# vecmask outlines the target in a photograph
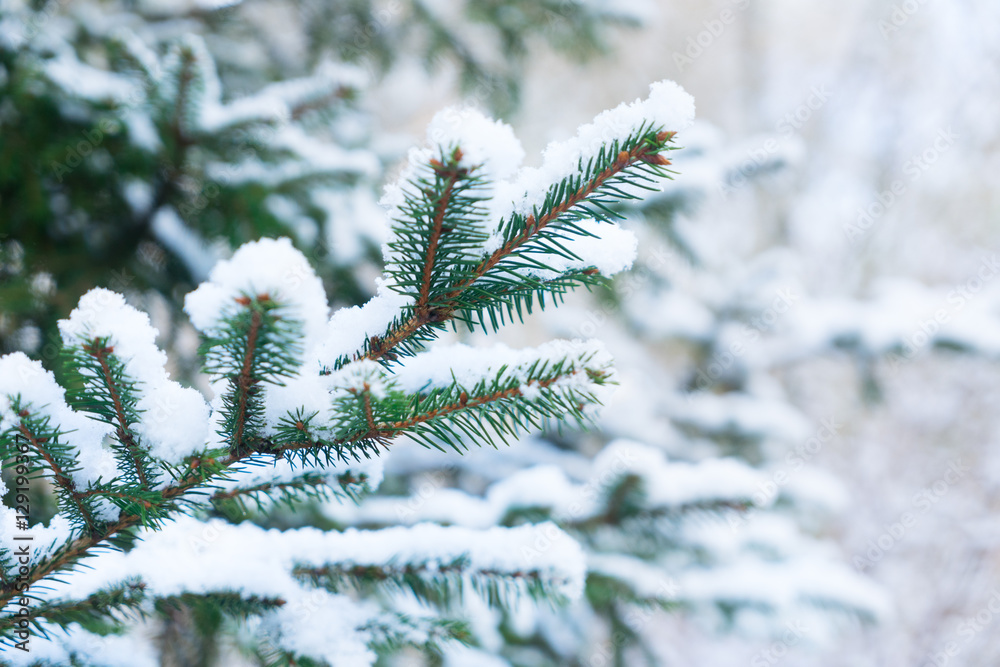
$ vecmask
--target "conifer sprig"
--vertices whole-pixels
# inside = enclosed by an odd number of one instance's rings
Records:
[[[447,296],[453,284],[469,278],[476,265],[475,254],[487,238],[483,230],[485,210],[481,204],[485,199],[485,179],[480,176],[477,167],[463,166],[461,147],[441,152],[441,156],[424,165],[424,172],[415,176],[414,187],[406,191],[404,204],[399,211],[405,216],[394,224],[387,272],[395,277],[393,289],[414,298],[413,315],[433,319],[435,310],[447,304]]]
[[[139,491],[152,489],[158,476],[147,457],[143,456],[144,449],[134,427],[140,420],[137,404],[141,389],[127,374],[124,366],[105,336],[87,340],[75,341],[64,347],[61,354],[69,374],[69,404],[76,409],[90,414],[113,427],[114,439],[113,447],[121,476],[115,480],[117,487],[133,487]]]
[[[288,480],[268,482],[216,491],[211,497],[212,504],[224,515],[247,515],[251,502],[256,510],[264,511],[274,504],[283,504],[293,509],[307,499],[318,500],[329,500],[334,498],[344,501],[358,502],[363,494],[370,491],[366,474],[357,475],[351,471],[335,475],[311,471],[307,471]]]
[[[579,163],[579,173],[564,178],[548,189],[543,202],[528,213],[514,212],[498,224],[502,243],[494,250],[470,262],[467,254],[481,237],[477,233],[481,215],[474,198],[466,198],[451,219],[457,222],[452,234],[466,233],[450,257],[441,256],[447,249],[434,247],[441,235],[435,218],[427,212],[446,209],[450,190],[441,178],[467,178],[466,188],[485,187],[489,184],[472,176],[472,169],[460,174],[456,170],[462,146],[453,147],[450,160],[432,160],[425,168],[436,175],[432,188],[425,176],[418,176],[403,208],[410,219],[397,222],[393,229],[402,237],[397,247],[418,248],[412,237],[428,239],[429,257],[454,268],[445,287],[437,280],[432,302],[429,278],[423,282],[428,287],[419,294],[417,304],[397,319],[383,335],[372,336],[354,359],[393,361],[400,356],[410,356],[435,337],[449,320],[461,321],[471,329],[478,325],[485,331],[495,331],[517,315],[518,319],[531,312],[535,302],[544,307],[546,295],[557,302],[566,291],[580,285],[589,286],[601,281],[597,271],[591,268],[564,271],[554,276],[541,278],[531,272],[550,271],[544,257],[555,255],[574,260],[581,259],[564,245],[571,238],[590,235],[577,224],[584,219],[608,223],[620,217],[612,207],[621,202],[640,198],[634,189],[653,190],[657,181],[670,178],[668,153],[675,133],[643,126],[623,141],[616,140],[600,148],[597,155]],[[389,274],[405,289],[414,286],[412,261],[386,267]]]
[[[540,356],[520,364],[500,367],[488,375],[464,382],[454,377],[445,385],[433,385],[429,380],[417,391],[401,387],[394,374],[370,362],[359,376],[347,375],[352,379],[333,400],[335,421],[324,427],[307,418],[290,414],[282,421],[276,436],[264,439],[259,451],[331,462],[339,459],[345,462],[375,455],[392,440],[403,435],[437,449],[447,446],[462,452],[471,444],[495,446],[497,438],[502,442],[528,428],[540,428],[545,420],[571,421],[583,425],[587,420],[586,408],[597,402],[593,389],[613,382],[609,360],[589,348],[564,350],[565,356],[551,359]],[[351,370],[345,369],[337,373],[348,374]]]
[[[462,601],[467,589],[482,596],[492,605],[509,608],[518,596],[525,593],[536,599],[560,600],[562,596],[549,575],[539,570],[523,570],[507,571],[494,568],[476,569],[467,557],[459,557],[447,563],[432,562],[387,563],[379,566],[332,562],[320,567],[300,566],[292,570],[295,576],[312,585],[325,588],[334,593],[354,592],[367,596],[379,594],[411,593],[425,603],[436,606],[448,606]]]
[[[80,600],[61,602],[41,602],[27,609],[26,615],[20,618],[27,618],[38,635],[45,637],[53,624],[64,628],[74,622],[86,627],[115,628],[121,626],[121,614],[126,611],[135,613],[140,616],[144,615],[143,604],[147,599],[142,582],[126,581],[116,586],[96,592]],[[13,627],[18,623],[14,616],[0,617],[0,633]],[[49,627],[40,622],[43,619]]]
[[[614,381],[608,355],[595,343],[555,341],[531,350],[476,350],[460,345],[424,349],[449,322],[491,331],[579,285],[588,286],[628,265],[629,242],[613,244],[622,258],[609,266],[580,243],[617,219],[615,206],[666,177],[672,133],[636,119],[674,117],[654,109],[673,88],[661,85],[644,105],[621,108],[621,123],[589,126],[569,148],[572,160],[546,162],[548,187],[524,181],[493,182],[508,167],[487,155],[505,131],[480,120],[492,141],[447,140],[412,166],[395,213],[382,290],[370,308],[346,309],[330,317],[324,286],[303,255],[286,239],[256,241],[215,266],[206,282],[185,299],[185,309],[203,337],[200,352],[216,396],[211,409],[200,394],[169,379],[148,318],[107,290],[91,290],[61,327],[66,343],[65,361],[72,370],[68,405],[13,405],[33,459],[52,480],[71,530],[50,530],[61,539],[36,558],[18,582],[3,578],[0,605],[6,605],[24,589],[55,578],[106,547],[134,552],[142,529],[158,528],[186,506],[212,507],[225,514],[332,497],[356,498],[367,487],[354,462],[373,457],[402,436],[438,449],[491,445],[547,423],[587,422],[604,386]],[[580,594],[585,566],[580,548],[554,525],[497,529],[497,534],[433,533],[434,526],[417,527],[413,535],[444,540],[449,545],[395,561],[386,534],[369,534],[358,551],[356,541],[329,542],[343,560],[328,557],[313,533],[287,537],[301,566],[280,588],[278,597],[220,590],[206,577],[194,593],[167,586],[148,596],[143,588],[111,588],[88,600],[104,616],[118,609],[164,609],[206,597],[234,619],[266,614],[287,637],[290,605],[307,590],[294,577],[319,586],[328,619],[354,603],[340,591],[409,593],[443,607],[472,590],[500,607],[522,594],[552,600]],[[179,168],[185,150],[215,121],[228,130],[239,124],[240,107],[204,114],[202,104],[218,104],[218,83],[196,43],[176,47],[160,72],[136,53],[137,67],[165,90],[171,107],[157,117],[168,123]],[[370,628],[388,643],[408,643],[406,623],[383,619]],[[76,602],[66,600],[43,607],[56,625],[82,618]],[[182,408],[156,420],[149,397],[172,396]],[[95,426],[94,432],[67,441],[60,429],[77,419]],[[282,460],[281,476],[242,475],[248,467]],[[0,360],[11,368],[44,376],[41,366],[24,357]],[[532,550],[543,531],[560,546],[541,555]],[[41,395],[62,401],[62,390],[50,375]],[[515,556],[496,549],[510,539],[525,546]],[[290,660],[302,657],[292,641],[277,652]],[[14,435],[3,412],[5,460]],[[161,585],[155,572],[139,570],[152,588]],[[511,202],[495,201],[498,192],[519,192]],[[185,429],[175,420],[198,414]],[[441,638],[462,630],[440,626]]]
[[[204,338],[201,350],[206,372],[226,379],[228,386],[223,395],[222,418],[218,432],[235,455],[252,449],[259,438],[263,427],[263,397],[261,383],[279,384],[283,379],[292,375],[301,362],[300,329],[298,322],[286,318],[281,311],[281,306],[266,294],[244,295],[236,299],[241,308],[225,319],[220,327]]]
[[[14,467],[14,463],[29,464],[31,469],[39,471],[39,475],[50,478],[57,491],[60,512],[65,515],[73,526],[85,533],[95,532],[100,525],[99,510],[92,499],[79,489],[72,475],[80,468],[75,453],[65,441],[64,435],[59,428],[51,423],[51,418],[34,412],[33,406],[22,404],[21,400],[15,400],[12,405],[13,411],[20,417],[15,432],[0,439],[3,446],[3,460],[7,467]],[[28,451],[24,452],[17,444],[27,444]]]
[[[281,305],[267,294],[244,294],[236,299],[238,307],[204,338],[202,349],[206,371],[225,380],[218,434],[229,450],[224,456],[192,457],[187,471],[153,497],[137,497],[148,484],[148,471],[134,470],[138,488],[122,498],[111,488],[97,488],[75,499],[67,482],[61,484],[79,506],[102,494],[116,505],[130,508],[118,520],[94,530],[94,521],[79,507],[67,507],[88,530],[33,568],[28,578],[32,583],[74,564],[95,547],[140,525],[152,525],[175,509],[180,497],[237,463],[259,454],[345,461],[376,455],[379,447],[404,434],[435,447],[466,448],[465,441],[490,444],[549,418],[585,420],[585,407],[596,400],[586,387],[603,385],[610,377],[607,366],[587,366],[588,358],[540,360],[509,374],[507,367],[466,387],[458,382],[414,392],[394,389],[392,375],[381,366],[369,369],[380,388],[376,394],[371,381],[349,388],[333,400],[333,424],[313,424],[313,416],[283,420],[271,437],[265,434],[263,383],[277,385],[295,374],[301,362],[301,323],[284,315]],[[632,197],[621,185],[641,185],[665,174],[660,168],[670,162],[661,156],[673,134],[644,129],[620,146],[616,143],[581,167],[581,175],[567,178],[549,190],[542,205],[528,215],[513,214],[502,226],[504,243],[488,255],[476,257],[475,250],[482,241],[478,189],[483,185],[473,168],[462,168],[460,146],[432,161],[407,204],[414,232],[397,240],[397,271],[403,285],[415,289],[415,305],[378,351],[369,344],[368,357],[375,360],[396,350],[415,354],[427,337],[426,327],[456,317],[469,321],[469,312],[494,312],[499,303],[519,312],[524,295],[592,277],[593,271],[567,272],[550,282],[527,278],[517,270],[536,264],[520,256],[539,251],[580,230],[574,223],[586,216],[609,221],[611,200]],[[116,391],[136,392],[114,360],[113,350],[97,338],[72,353],[85,374],[84,387],[75,398],[116,428],[123,454],[134,452],[135,438],[127,426],[135,420],[134,403],[115,398]],[[566,382],[583,376],[587,383]],[[95,397],[102,384],[107,395]]]

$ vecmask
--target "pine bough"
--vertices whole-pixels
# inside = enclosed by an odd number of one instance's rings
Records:
[[[208,597],[245,631],[256,633],[248,651],[271,664],[372,664],[378,654],[405,645],[434,651],[442,642],[467,638],[468,628],[428,612],[471,588],[500,605],[523,593],[554,600],[580,596],[586,568],[580,547],[552,523],[483,530],[425,524],[374,531],[325,532],[309,528],[280,532],[193,518],[225,503],[295,502],[312,497],[354,497],[379,483],[378,455],[400,436],[437,448],[490,444],[546,422],[585,422],[614,378],[609,356],[596,342],[556,341],[528,350],[429,344],[449,325],[491,332],[579,286],[589,286],[631,265],[636,240],[616,225],[615,204],[658,188],[667,171],[674,132],[691,123],[693,100],[673,83],[653,84],[650,98],[603,113],[570,141],[549,145],[540,168],[520,168],[523,153],[509,127],[466,109],[441,112],[429,128],[430,147],[412,150],[400,180],[383,198],[394,224],[377,295],[365,305],[330,314],[321,281],[287,239],[251,242],[214,268],[208,280],[186,297],[185,309],[202,336],[202,357],[215,396],[209,405],[199,392],[170,380],[149,319],[114,292],[92,289],[60,326],[69,376],[63,388],[41,364],[18,352],[0,358],[0,436],[9,504],[0,508],[0,630],[7,650],[1,659],[16,664],[158,664],[153,646],[135,627],[135,619],[160,609]],[[50,488],[59,510],[45,526],[27,504],[39,487]],[[405,611],[384,601],[404,593],[425,604]]]

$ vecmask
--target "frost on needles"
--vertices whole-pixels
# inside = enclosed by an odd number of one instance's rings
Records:
[[[18,352],[0,358],[0,444],[18,486],[49,484],[59,504],[55,518],[29,526],[15,507],[3,506],[0,521],[0,628],[11,664],[120,664],[156,664],[155,652],[135,626],[135,618],[159,605],[199,595],[260,637],[254,650],[284,663],[305,658],[336,665],[371,665],[381,652],[409,645],[427,649],[468,636],[467,629],[438,612],[469,587],[493,604],[508,605],[522,594],[558,601],[580,596],[586,569],[580,546],[552,523],[486,530],[425,524],[374,531],[323,532],[312,527],[281,532],[198,519],[226,503],[295,503],[306,498],[353,498],[376,487],[382,477],[377,457],[398,437],[458,450],[499,441],[548,421],[586,422],[615,377],[608,353],[595,341],[554,341],[533,349],[430,344],[449,325],[491,331],[560,299],[569,288],[591,285],[630,266],[637,241],[617,224],[616,205],[661,187],[674,134],[693,120],[692,99],[672,82],[654,83],[649,98],[603,113],[570,140],[547,147],[540,168],[521,168],[523,152],[509,127],[464,108],[439,113],[428,130],[429,147],[412,150],[398,184],[388,187],[383,201],[393,222],[377,294],[368,304],[331,313],[322,284],[303,255],[286,239],[265,239],[245,245],[210,271],[209,279],[186,297],[185,309],[202,338],[201,353],[213,393],[211,401],[169,379],[149,318],[106,289],[91,290],[60,326],[68,375],[65,388],[39,363]],[[34,537],[28,558],[17,558],[25,530]],[[403,593],[424,603],[419,612],[401,602]],[[27,635],[30,626],[30,654],[15,648]]]

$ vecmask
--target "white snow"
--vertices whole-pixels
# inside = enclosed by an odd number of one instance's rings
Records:
[[[111,426],[90,418],[69,408],[65,401],[65,390],[56,383],[53,373],[44,369],[41,363],[30,359],[22,353],[18,352],[0,357],[0,432],[8,433],[17,432],[21,419],[13,410],[13,400],[19,397],[23,409],[27,409],[34,415],[48,417],[52,425],[58,427],[63,434],[63,440],[78,452],[77,456],[80,468],[71,475],[75,482],[83,487],[100,479],[106,482],[118,474],[112,453],[102,446],[103,438],[114,430]]]
[[[137,108],[132,108],[123,114],[123,121],[127,128],[130,141],[136,146],[152,154],[159,154],[163,147],[155,125],[148,114]]]
[[[837,561],[821,561],[811,558],[800,558],[772,563],[745,558],[730,565],[719,565],[701,570],[690,570],[678,578],[684,599],[708,604],[717,601],[769,606],[777,613],[786,617],[794,617],[796,609],[817,603],[837,604],[850,608],[863,608],[876,618],[889,614],[889,604],[883,592],[868,580]]]
[[[550,143],[544,152],[542,167],[522,169],[504,189],[511,194],[511,204],[507,210],[495,209],[494,215],[506,216],[514,212],[528,214],[543,202],[546,191],[553,185],[577,172],[579,164],[597,155],[601,149],[616,141],[624,141],[641,127],[677,132],[686,129],[694,120],[694,99],[673,81],[664,80],[651,85],[649,98],[622,105],[598,115],[593,122],[580,127],[575,137],[566,141]]]
[[[361,176],[375,176],[380,168],[377,159],[371,152],[364,150],[350,150],[306,134],[298,126],[284,125],[274,131],[268,140],[271,149],[288,155],[274,162],[265,162],[255,155],[237,163],[211,162],[206,167],[206,174],[210,180],[229,185],[256,183],[275,188],[288,182],[315,176],[323,176],[331,174],[349,174]]]
[[[475,347],[459,344],[437,346],[410,359],[396,371],[394,378],[397,388],[409,393],[415,393],[430,387],[448,387],[456,383],[467,390],[484,380],[490,381],[502,373],[503,379],[515,379],[522,385],[528,382],[528,370],[538,362],[537,370],[546,365],[550,367],[561,360],[571,360],[570,371],[559,385],[568,389],[573,378],[572,386],[583,390],[599,388],[589,381],[584,369],[608,369],[611,364],[610,356],[599,341],[555,340],[534,348],[515,350],[503,345],[487,347]]]
[[[736,432],[746,436],[764,439],[770,438],[793,443],[804,441],[810,436],[811,426],[808,420],[798,411],[783,401],[737,393],[718,395],[708,392],[694,392],[682,400],[678,399],[671,409],[671,416],[677,423],[693,426],[706,433],[716,434],[726,432]]]
[[[451,107],[437,113],[427,128],[427,140],[430,147],[412,148],[408,152],[406,164],[394,182],[385,187],[383,196],[379,202],[387,211],[390,220],[396,221],[406,218],[402,210],[407,195],[417,195],[415,182],[434,160],[442,160],[442,153],[457,148],[461,151],[460,167],[473,170],[473,174],[483,177],[485,181],[475,194],[487,200],[480,203],[480,208],[485,212],[497,204],[491,197],[496,193],[502,193],[504,187],[502,181],[516,172],[524,158],[524,152],[510,125],[490,119],[472,107]],[[386,264],[391,265],[394,257],[386,245],[382,250]],[[491,231],[484,226],[483,232]],[[452,157],[449,152],[444,159]]]
[[[49,639],[38,635],[31,636],[28,646],[30,651],[8,650],[4,651],[4,661],[14,667],[27,667],[31,665],[71,665],[71,657],[95,667],[158,667],[161,663],[156,646],[139,632],[134,630],[124,635],[109,634],[103,635],[94,634],[86,630],[77,623],[71,623],[65,628],[46,624],[45,629],[50,635]]]
[[[427,136],[429,144],[443,148],[458,147],[463,155],[458,165],[466,168],[481,167],[483,175],[491,181],[503,180],[513,175],[521,166],[525,153],[512,128],[501,121],[490,119],[474,108],[451,107],[437,113],[427,127]]]
[[[544,280],[554,278],[570,270],[578,270],[594,267],[602,276],[609,277],[631,268],[637,252],[638,240],[632,232],[612,223],[600,223],[594,220],[583,220],[574,224],[584,232],[561,244],[578,259],[550,253],[539,255],[533,255],[532,259],[541,262],[547,268],[520,268],[516,271],[522,275],[535,276]]]
[[[137,382],[139,422],[131,425],[152,456],[172,464],[180,463],[186,457],[204,448],[208,434],[208,406],[203,396],[195,389],[184,387],[168,378],[165,368],[167,357],[155,344],[157,331],[151,326],[148,315],[126,304],[121,295],[102,288],[95,288],[84,295],[68,319],[59,321],[59,328],[65,344],[78,345],[105,337],[112,354],[123,363],[128,377]]]
[[[353,265],[363,258],[366,247],[366,242],[377,249],[387,242],[389,237],[389,226],[385,211],[378,204],[372,192],[367,189],[347,191],[318,189],[311,194],[312,203],[325,212],[327,221],[325,229],[327,245],[331,255],[336,261],[348,265]]]
[[[582,549],[567,535],[552,523],[477,531],[428,525],[377,531],[326,532],[312,528],[285,531],[265,530],[248,522],[236,526],[221,520],[200,521],[184,515],[158,532],[144,532],[143,539],[130,553],[110,552],[88,563],[92,568],[78,570],[37,593],[42,600],[77,599],[127,577],[140,577],[148,594],[161,596],[192,592],[230,591],[285,600],[285,604],[276,611],[265,614],[264,623],[282,648],[326,659],[332,664],[371,665],[375,656],[367,647],[369,636],[363,626],[377,616],[377,609],[370,603],[353,601],[349,597],[306,588],[292,576],[293,566],[378,566],[390,568],[407,563],[418,564],[431,573],[460,559],[467,559],[466,578],[481,573],[504,576],[516,587],[524,574],[535,574],[571,600],[579,597],[583,590],[585,567]]]
[[[68,93],[87,100],[99,102],[128,103],[134,100],[141,93],[137,84],[124,76],[90,66],[82,62],[67,48],[56,57],[44,63],[44,72],[52,81]]]
[[[221,257],[221,248],[217,245],[211,245],[196,232],[184,223],[172,207],[164,206],[155,213],[151,221],[151,229],[156,239],[183,262],[194,280],[199,283],[207,279],[211,269]]]
[[[224,318],[232,315],[242,306],[235,300],[244,295],[255,297],[266,294],[286,310],[284,317],[303,323],[303,345],[308,358],[309,352],[322,338],[326,327],[329,310],[323,285],[302,253],[294,248],[289,238],[277,239],[262,239],[242,245],[230,259],[218,262],[209,274],[209,280],[185,297],[185,309],[196,329],[206,333],[217,329]]]
[[[276,643],[282,648],[295,654],[318,658],[332,665],[348,667],[372,665],[376,659],[376,653],[368,647],[368,632],[360,629],[366,621],[376,617],[377,611],[373,603],[356,601],[344,595],[332,594],[322,589],[312,589],[307,592],[303,591],[299,599],[283,606],[265,618],[262,626],[278,637]]]
[[[607,445],[594,460],[594,474],[597,479],[609,479],[626,474],[636,475],[643,480],[648,506],[653,507],[668,507],[723,500],[734,501],[748,501],[765,479],[763,475],[746,464],[735,459],[710,459],[696,463],[669,462],[661,451],[641,443],[625,440],[618,440]]]
[[[676,584],[666,570],[641,559],[620,554],[604,554],[592,553],[587,556],[588,571],[615,579],[627,584],[639,599],[651,600],[672,601],[677,598]]]
[[[158,532],[145,532],[141,543],[128,554],[113,552],[89,563],[92,567],[66,576],[66,583],[53,583],[50,591],[38,591],[43,599],[86,596],[99,588],[129,576],[140,576],[151,593],[162,595],[223,590],[233,590],[247,595],[280,596],[299,586],[290,573],[294,564],[320,568],[325,565],[390,567],[394,564],[422,564],[431,571],[465,557],[469,572],[534,573],[547,580],[560,592],[573,600],[582,593],[584,570],[583,554],[578,544],[552,523],[504,528],[494,527],[484,531],[426,524],[375,531],[348,530],[342,533],[306,528],[285,531],[265,530],[249,522],[233,525],[221,520],[200,521],[190,517],[181,517]],[[253,559],[244,558],[250,551],[258,555]]]
[[[60,547],[74,537],[72,526],[64,515],[58,514],[52,518],[47,526],[40,523],[31,524],[26,531],[18,527],[18,513],[15,508],[0,504],[0,549],[13,553],[26,544],[28,545],[28,564],[36,564],[49,557]],[[101,507],[100,517],[107,520],[114,520],[118,518],[117,508],[108,504]],[[8,576],[14,573],[19,566],[16,562],[7,574]],[[31,536],[31,542],[16,539]]]
[[[223,104],[213,88],[213,95],[202,111],[201,126],[204,132],[217,132],[233,125],[256,121],[271,122],[284,125],[290,121],[294,109],[314,101],[320,101],[334,94],[342,87],[356,88],[365,84],[366,78],[363,71],[351,66],[330,62],[323,62],[312,76],[271,83],[254,94]]]
[[[354,306],[337,310],[326,325],[326,332],[317,353],[318,361],[328,367],[332,367],[336,360],[344,356],[352,356],[361,351],[365,343],[373,336],[382,336],[393,322],[400,315],[403,308],[412,303],[412,298],[392,291],[384,281],[377,280],[378,290],[377,295],[361,306]]]
[[[267,210],[292,231],[297,239],[304,245],[309,246],[316,245],[319,229],[317,222],[306,214],[295,200],[287,196],[276,194],[266,196],[264,203]]]

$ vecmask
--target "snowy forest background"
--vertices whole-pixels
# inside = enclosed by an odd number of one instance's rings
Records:
[[[76,102],[44,107],[28,121],[17,111],[30,93],[8,70],[25,24],[20,3],[5,5],[0,28],[0,258],[0,352],[18,350],[51,363],[54,325],[91,285],[117,290],[151,314],[175,378],[208,389],[195,372],[197,338],[179,306],[216,260],[258,236],[290,236],[317,269],[335,306],[355,305],[372,295],[387,223],[376,201],[438,110],[466,100],[512,124],[531,162],[550,140],[564,139],[602,110],[646,94],[650,82],[673,78],[696,98],[698,120],[678,137],[674,180],[659,194],[622,212],[640,241],[637,262],[606,290],[584,291],[495,335],[451,334],[469,344],[539,345],[554,338],[601,338],[615,358],[620,386],[591,431],[542,431],[505,446],[448,455],[407,442],[391,447],[379,490],[356,504],[336,498],[268,516],[266,526],[384,527],[428,521],[478,528],[554,519],[585,545],[588,556],[587,596],[568,608],[524,603],[499,614],[468,597],[461,610],[476,632],[478,649],[445,649],[444,664],[463,665],[995,665],[1000,659],[996,606],[1000,593],[998,358],[1000,354],[999,203],[1000,7],[990,2],[846,2],[815,5],[773,0],[722,2],[590,2],[246,1],[230,7],[154,1],[50,3],[33,26],[46,89]],[[120,79],[78,76],[76,58],[101,71],[116,66],[102,43],[123,27],[154,48],[200,35],[218,68],[224,101],[250,96],[271,81],[311,76],[339,106],[329,114],[297,113],[243,143],[221,131],[183,161],[187,173],[169,173],[177,147],[157,135],[159,121]],[[167,664],[187,664],[218,637],[199,637],[193,618],[179,614],[158,631],[174,643]],[[96,107],[121,120],[78,169],[66,159]],[[109,212],[154,214],[128,255],[108,254],[118,233]],[[27,165],[51,181],[65,163],[65,190],[39,209],[28,206]],[[53,269],[53,232],[94,266]],[[582,519],[567,500],[582,491],[600,498],[607,511]],[[45,133],[64,133],[45,155],[24,152]],[[385,664],[425,664],[417,652],[402,652]],[[103,179],[100,159],[133,178]],[[352,63],[357,70],[323,69],[326,61]],[[232,508],[216,508],[216,516],[239,522]]]

